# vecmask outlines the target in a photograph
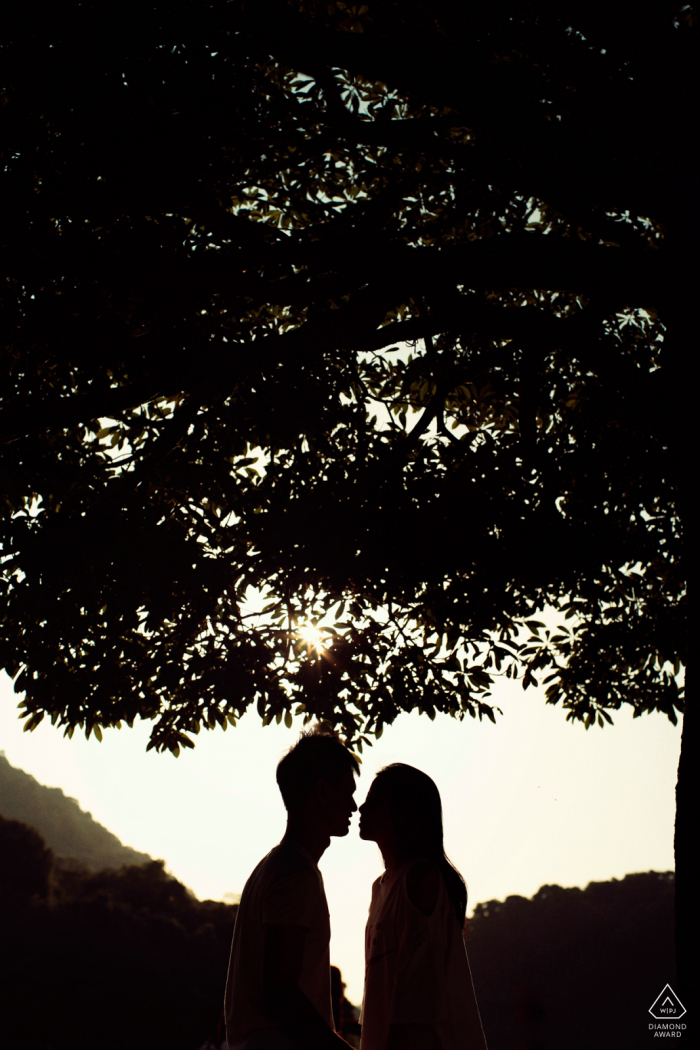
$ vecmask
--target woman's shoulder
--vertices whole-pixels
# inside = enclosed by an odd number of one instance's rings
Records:
[[[372,884],[372,900],[378,900],[383,897],[385,897],[390,884],[387,883],[385,877],[385,872],[374,880]]]
[[[406,873],[406,887],[409,900],[422,913],[427,916],[431,915],[435,907],[440,887],[441,875],[438,864],[434,860],[418,858],[410,865]]]

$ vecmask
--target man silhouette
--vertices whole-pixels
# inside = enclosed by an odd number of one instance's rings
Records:
[[[334,1030],[331,1000],[330,923],[322,876],[316,864],[334,836],[347,836],[351,817],[357,808],[353,798],[358,762],[336,736],[318,727],[305,733],[278,764],[276,777],[288,815],[286,832],[280,843],[259,863],[247,881],[242,894],[234,932],[225,996],[226,1031],[230,1050],[337,1050],[348,1045]]]

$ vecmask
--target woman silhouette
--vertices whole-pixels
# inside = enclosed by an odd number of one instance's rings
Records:
[[[366,801],[360,807],[360,838],[377,842],[387,870],[374,882],[365,942],[366,971],[362,1013],[361,1050],[487,1050],[463,939],[467,894],[464,880],[445,855],[443,844],[442,808],[439,792],[431,777],[411,766],[398,763],[382,768],[371,785]]]

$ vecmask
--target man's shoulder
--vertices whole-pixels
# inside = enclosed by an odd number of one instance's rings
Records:
[[[261,924],[276,925],[283,924],[306,926],[308,930],[327,913],[327,903],[320,873],[312,858],[302,850],[281,842],[258,864],[245,884],[238,913],[237,924],[242,928],[257,927]]]
[[[254,885],[261,885],[279,882],[297,876],[317,882],[320,878],[320,872],[307,853],[292,842],[283,840],[272,849],[258,864],[249,878],[247,884]]]

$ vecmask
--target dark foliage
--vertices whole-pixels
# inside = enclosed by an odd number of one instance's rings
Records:
[[[3,1050],[92,1050],[96,1044],[108,1050],[161,1050],[194,1050],[217,1031],[236,906],[196,900],[186,888],[164,871],[162,862],[94,873],[76,864],[54,863],[46,880],[45,861],[52,856],[32,829],[0,819],[0,899],[0,926],[3,930],[0,975]],[[647,1010],[666,982],[673,982],[673,875],[650,872],[604,883],[592,883],[584,890],[545,886],[530,900],[514,897],[478,905],[468,927],[468,945],[476,989],[490,1050],[549,1050],[603,1047],[632,1050],[645,1043]],[[338,1015],[349,1038],[357,1037],[356,1010],[342,999],[342,977],[334,972]]]
[[[29,825],[39,833],[56,856],[73,858],[92,871],[140,864],[152,860],[149,856],[123,845],[116,836],[94,820],[91,815],[82,810],[76,800],[65,796],[61,788],[50,788],[38,783],[35,778],[10,764],[4,754],[0,751],[0,814]]]
[[[0,815],[0,886],[3,892],[16,896],[38,897],[45,898],[48,892],[49,879],[53,858],[40,835],[33,829],[18,821],[6,819]]]
[[[195,1050],[216,1027],[220,1011],[236,907],[212,901],[197,901],[185,887],[165,872],[162,862],[92,873],[76,864],[54,863],[46,893],[37,893],[31,899],[16,883],[32,861],[37,836],[27,827],[25,840],[14,839],[14,848],[0,868],[0,926],[3,932],[0,968],[0,985],[3,1049],[18,1050],[91,1050],[96,1044],[112,1050],[171,1047],[175,1050]],[[6,826],[23,827],[17,823],[0,821],[0,837],[4,836]]]
[[[543,886],[531,900],[515,896],[478,905],[469,923],[468,946],[477,995],[490,1050],[544,1050],[604,1048],[635,1050],[654,1040],[648,1029],[648,1010],[666,983],[675,984],[673,923],[674,905],[674,874],[650,872],[628,875],[623,880],[589,884],[585,890]]]
[[[674,3],[502,0],[487,4],[260,2],[26,2],[6,14],[2,45],[2,298],[2,465],[4,573],[0,659],[23,692],[30,727],[48,713],[70,732],[154,718],[153,745],[177,751],[202,727],[227,726],[254,702],[264,720],[289,718],[292,707],[337,723],[349,737],[376,732],[407,708],[494,717],[487,698],[494,673],[519,673],[526,687],[543,671],[550,701],[590,725],[625,703],[672,718],[683,703],[676,675],[685,655],[680,528],[691,412],[686,357],[693,328],[689,254],[698,221],[690,190],[696,59],[692,9]],[[329,624],[321,654],[302,645],[297,626],[325,615]],[[533,617],[547,605],[560,613],[560,627],[549,632]]]

